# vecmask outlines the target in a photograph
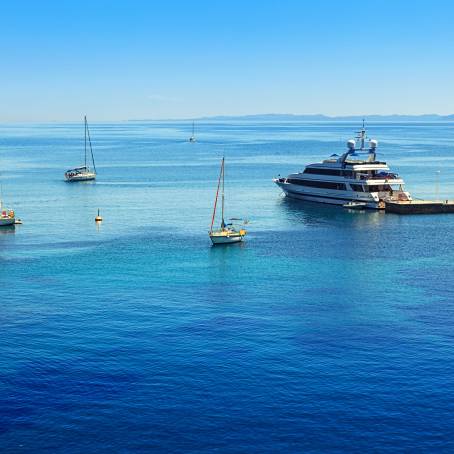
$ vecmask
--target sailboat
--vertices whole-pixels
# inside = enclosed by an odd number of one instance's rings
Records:
[[[96,170],[92,148],[91,140],[86,116],[84,116],[85,129],[84,148],[84,164],[83,166],[68,170],[65,173],[65,177],[66,181],[70,182],[85,181],[94,180],[96,177]],[[87,163],[87,137],[88,141],[89,147],[93,168],[92,170]]]
[[[196,142],[195,132],[194,121],[192,123],[192,134],[189,139],[189,142],[194,143]]]
[[[225,174],[225,159],[223,156],[221,163],[221,167],[213,210],[212,219],[209,235],[213,245],[222,244],[228,244],[241,242],[247,233],[244,228],[236,228],[232,223],[226,224],[224,219],[225,203],[225,194],[224,190]],[[214,223],[216,216],[217,205],[220,187],[221,189],[221,224],[219,229],[213,230]]]
[[[0,184],[0,227],[14,225],[16,222],[15,215],[14,211],[10,209],[6,209],[3,205],[2,196],[2,189]]]

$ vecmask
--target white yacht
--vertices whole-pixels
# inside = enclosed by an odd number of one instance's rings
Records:
[[[376,151],[378,142],[370,139],[367,150],[366,145],[367,136],[363,121],[363,126],[355,139],[348,140],[347,144],[348,150],[340,156],[335,154],[321,163],[311,164],[305,167],[304,171],[292,174],[285,178],[276,178],[272,180],[282,189],[286,196],[293,198],[316,202],[343,205],[349,202],[357,202],[367,208],[376,209],[383,209],[387,200],[412,200],[410,194],[404,190],[404,181],[398,174],[392,173],[386,163],[376,159]]]

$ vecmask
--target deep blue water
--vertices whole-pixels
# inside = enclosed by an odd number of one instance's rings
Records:
[[[452,452],[454,448],[454,216],[402,216],[373,212],[349,212],[341,208],[285,200],[270,180],[278,174],[285,175],[334,152],[339,153],[359,125],[345,123],[291,124],[199,124],[197,144],[187,144],[191,125],[179,123],[92,124],[91,131],[99,175],[95,184],[66,184],[62,179],[64,170],[79,164],[83,142],[83,124],[7,125],[0,126],[0,165],[5,203],[12,206],[25,223],[14,230],[0,230],[0,446],[2,452],[130,452],[150,450],[166,452]],[[380,156],[407,180],[407,188],[417,197],[435,197],[436,171],[440,170],[440,196],[454,198],[454,124],[369,124],[369,136],[379,138]],[[250,218],[248,241],[240,245],[212,248],[207,235],[221,154],[226,156],[227,215]],[[105,220],[98,228],[93,220],[98,206]]]

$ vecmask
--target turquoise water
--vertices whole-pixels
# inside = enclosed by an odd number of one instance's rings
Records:
[[[285,175],[342,149],[359,125],[345,123],[283,124],[206,123],[198,125],[198,143],[189,144],[190,123],[135,123],[92,124],[91,132],[99,177],[95,184],[66,184],[62,172],[80,163],[83,140],[83,124],[7,125],[0,126],[0,158],[4,199],[25,222],[13,230],[0,230],[1,341],[0,346],[0,445],[4,452],[58,451],[81,452],[153,450],[167,452],[257,452],[422,451],[453,451],[454,429],[453,335],[454,291],[453,215],[405,217],[377,212],[349,212],[341,208],[289,201],[282,197],[270,179],[278,174]],[[440,198],[454,198],[454,128],[452,124],[410,124],[369,124],[369,135],[379,139],[380,156],[405,178],[408,190],[416,197],[435,198],[438,169]],[[221,155],[226,154],[227,214],[251,219],[246,243],[228,247],[211,247],[207,236]],[[93,222],[98,206],[105,220],[99,227]]]

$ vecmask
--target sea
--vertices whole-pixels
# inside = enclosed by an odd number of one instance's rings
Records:
[[[82,163],[84,148],[84,123],[0,124],[0,165],[3,206],[13,209],[24,224],[0,229],[0,452],[5,453],[111,453],[154,452],[179,453],[454,452],[454,214],[401,216],[375,211],[350,211],[340,207],[286,199],[272,181],[343,150],[361,125],[341,122],[197,122],[197,143],[188,143],[192,122],[133,122],[89,124],[98,174],[96,182],[66,184],[63,171]],[[401,175],[414,198],[454,199],[454,123],[388,123],[366,123],[369,137],[378,139],[378,157]],[[212,247],[208,235],[222,156],[226,159],[225,183],[226,217],[248,219],[246,240],[242,244]],[[94,223],[98,208],[104,222]]]

